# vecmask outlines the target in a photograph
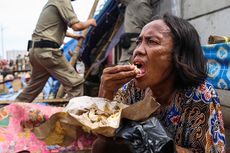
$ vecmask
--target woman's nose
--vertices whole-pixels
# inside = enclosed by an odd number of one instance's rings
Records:
[[[136,55],[140,55],[145,54],[145,49],[143,41],[141,44],[137,45],[135,49],[134,50],[134,57]]]

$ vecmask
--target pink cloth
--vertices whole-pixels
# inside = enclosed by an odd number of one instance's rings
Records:
[[[4,107],[0,108],[0,153],[18,152],[23,150],[27,150],[31,152],[51,153],[55,152],[70,151],[84,150],[85,149],[90,148],[95,138],[94,136],[86,133],[83,133],[81,137],[71,145],[67,147],[61,147],[57,145],[53,146],[48,146],[42,141],[36,138],[34,134],[31,130],[33,127],[38,126],[46,121],[53,114],[57,112],[63,111],[63,107],[47,106],[38,104],[26,103],[14,103],[16,104],[11,104]]]

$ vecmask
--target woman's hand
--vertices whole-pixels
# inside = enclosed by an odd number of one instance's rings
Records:
[[[115,92],[126,83],[130,81],[132,79],[137,75],[137,72],[135,70],[135,66],[133,65],[117,65],[117,66],[105,68],[101,77],[101,82],[99,92],[99,97],[102,97],[112,100]]]

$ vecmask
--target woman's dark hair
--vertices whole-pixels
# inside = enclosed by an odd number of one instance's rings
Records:
[[[160,19],[162,19],[167,25],[171,30],[174,46],[173,57],[174,67],[176,71],[176,87],[182,89],[193,86],[197,86],[204,82],[204,81],[207,77],[207,69],[206,60],[203,54],[202,48],[200,42],[199,36],[195,28],[187,21],[181,18],[168,14],[164,14]]]

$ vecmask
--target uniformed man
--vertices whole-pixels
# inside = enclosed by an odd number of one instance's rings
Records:
[[[124,6],[125,4],[124,24],[124,29],[125,33],[121,36],[121,41],[122,51],[120,59],[118,64],[123,65],[130,63],[130,60],[132,56],[134,50],[136,46],[136,42],[135,44],[136,39],[139,35],[143,26],[151,21],[152,17],[158,13],[159,9],[159,5],[158,5],[160,0],[117,0],[120,1]]]
[[[85,22],[80,22],[77,17],[71,4],[71,0],[48,0],[41,13],[39,18],[35,29],[32,35],[32,40],[28,42],[29,57],[31,64],[32,68],[32,72],[31,79],[27,86],[23,91],[16,99],[17,101],[26,102],[32,102],[38,95],[42,90],[49,77],[51,75],[59,80],[63,85],[65,89],[68,94],[68,98],[70,98],[83,95],[83,86],[84,78],[76,72],[72,65],[66,60],[59,48],[62,44],[65,36],[70,37],[77,39],[81,38],[82,36],[74,34],[67,32],[67,28],[69,27],[76,31],[82,30],[91,26],[96,26],[96,22],[93,18],[88,20]]]

